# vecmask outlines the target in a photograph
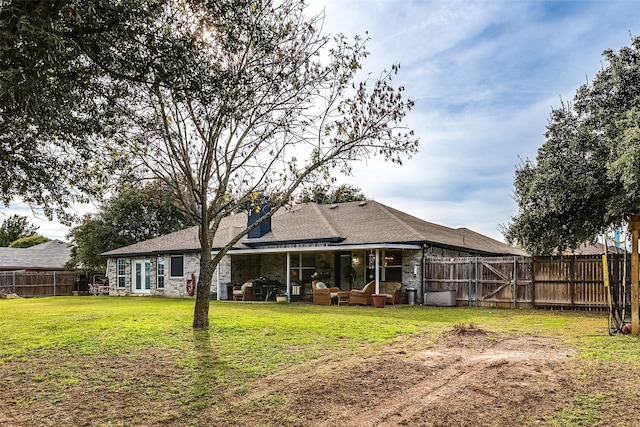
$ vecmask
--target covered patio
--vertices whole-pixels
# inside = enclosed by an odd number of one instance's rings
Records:
[[[384,245],[321,247],[276,248],[254,250],[239,250],[230,252],[231,266],[231,282],[224,283],[217,274],[215,281],[216,300],[244,300],[244,298],[234,298],[233,289],[237,291],[244,283],[253,282],[253,297],[249,300],[275,301],[278,294],[286,294],[291,302],[313,302],[312,282],[318,281],[337,292],[349,292],[354,289],[361,289],[369,282],[375,282],[375,294],[380,292],[380,283],[388,281],[401,282],[409,275],[412,283],[421,278],[421,246],[404,244],[388,244]]]

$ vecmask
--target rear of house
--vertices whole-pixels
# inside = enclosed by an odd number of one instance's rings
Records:
[[[422,260],[428,256],[523,255],[522,251],[467,229],[453,229],[428,222],[374,201],[366,201],[327,205],[307,203],[280,210],[274,214],[269,224],[239,241],[225,256],[215,271],[210,292],[218,299],[232,299],[232,288],[248,281],[255,281],[255,299],[274,299],[277,293],[287,293],[293,301],[310,301],[312,297],[312,281],[319,280],[342,291],[362,289],[367,282],[401,282],[403,296],[408,288],[417,289],[420,296],[424,277]],[[149,294],[176,297],[188,297],[199,274],[199,247],[197,226],[108,252],[102,255],[108,257],[107,271],[111,295]],[[256,218],[241,213],[225,218],[215,236],[214,251],[222,247]]]

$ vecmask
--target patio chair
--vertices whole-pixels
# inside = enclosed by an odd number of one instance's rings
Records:
[[[239,286],[234,286],[232,291],[233,295],[233,300],[238,301],[254,301],[255,299],[254,285],[253,281],[246,281],[243,285]]]
[[[350,295],[350,301],[349,299],[351,305],[373,305],[373,299],[372,295],[375,290],[375,281],[371,281],[364,286],[362,290],[355,289],[351,290]]]
[[[108,278],[104,277],[96,280],[94,276],[94,283],[89,283],[89,293],[94,296],[103,295],[109,295],[109,287]]]
[[[331,305],[333,299],[337,302],[338,293],[340,289],[336,287],[327,287],[323,282],[319,281],[312,281],[313,299],[313,303],[316,305]]]

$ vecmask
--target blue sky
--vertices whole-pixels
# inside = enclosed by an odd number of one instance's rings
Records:
[[[544,143],[545,126],[552,107],[559,107],[561,99],[571,100],[577,88],[593,77],[602,65],[602,51],[609,48],[617,49],[630,43],[630,35],[640,35],[640,5],[637,1],[623,0],[586,1],[582,0],[547,1],[515,0],[456,1],[358,0],[310,0],[309,12],[326,11],[325,33],[369,34],[369,55],[362,71],[376,76],[392,63],[401,63],[400,75],[393,81],[406,87],[406,94],[417,102],[406,122],[420,139],[420,153],[400,167],[375,159],[356,164],[353,176],[339,179],[362,189],[367,196],[428,221],[451,227],[466,227],[500,240],[499,224],[505,224],[518,210],[512,198],[514,169],[526,158],[535,158],[537,148]],[[64,239],[68,230],[56,223],[33,220],[45,236]],[[28,208],[17,204],[3,213],[29,213]],[[82,213],[91,206],[79,208]]]
[[[351,35],[368,31],[370,56],[363,67],[374,75],[393,62],[401,63],[401,70],[396,82],[405,86],[407,95],[416,100],[416,108],[411,112],[407,122],[420,138],[420,153],[400,167],[373,160],[355,167],[354,177],[343,180],[363,189],[366,195],[426,220],[451,227],[467,227],[502,241],[499,225],[507,223],[518,211],[513,196],[513,172],[522,159],[535,158],[537,150],[544,142],[545,127],[552,107],[559,107],[561,100],[571,100],[579,86],[591,79],[602,66],[602,51],[608,48],[618,49],[630,43],[630,34],[640,35],[640,4],[636,1],[541,1],[517,0],[451,1],[333,0],[312,3],[319,10],[322,2],[326,15],[326,31]]]

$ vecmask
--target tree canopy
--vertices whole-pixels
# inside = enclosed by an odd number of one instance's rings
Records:
[[[12,242],[9,246],[11,248],[26,248],[38,245],[52,240],[47,237],[39,235],[32,235],[34,236],[24,237],[20,238]]]
[[[612,227],[623,225],[627,215],[640,212],[640,104],[640,38],[635,37],[631,44],[617,51],[607,49],[603,54],[606,64],[590,83],[585,84],[578,89],[572,104],[566,103],[553,110],[547,127],[545,144],[539,149],[535,162],[527,160],[516,170],[514,184],[519,211],[504,230],[506,241],[520,245],[533,254],[548,254],[556,248],[574,248]]]
[[[150,52],[157,52],[157,45],[167,45],[167,40],[156,36],[164,29],[158,28],[159,20],[170,0],[113,2],[109,0],[4,0],[0,9],[0,141],[0,202],[7,206],[15,199],[22,199],[33,207],[41,208],[49,219],[55,215],[64,222],[71,223],[71,203],[102,195],[114,170],[124,170],[128,159],[118,155],[118,141],[127,136],[121,120],[123,112],[112,100],[121,98],[136,87],[131,82],[144,81],[150,68],[159,67],[157,57],[151,58]]]
[[[10,244],[19,239],[36,235],[38,227],[31,224],[26,216],[14,214],[4,220],[0,226],[0,247],[8,247]]]
[[[304,189],[298,197],[296,202],[301,203],[314,202],[320,204],[327,204],[342,203],[354,201],[362,201],[368,198],[363,194],[361,189],[355,187],[348,184],[343,184],[334,189],[329,185],[317,184],[308,189]]]
[[[126,187],[103,203],[97,213],[85,215],[81,223],[70,230],[69,237],[74,245],[72,249],[71,258],[67,264],[67,268],[83,268],[91,270],[104,270],[107,260],[99,255],[104,252],[183,229],[194,224],[191,219],[178,210],[172,202],[170,191],[161,183],[156,181],[147,183],[141,187]]]

